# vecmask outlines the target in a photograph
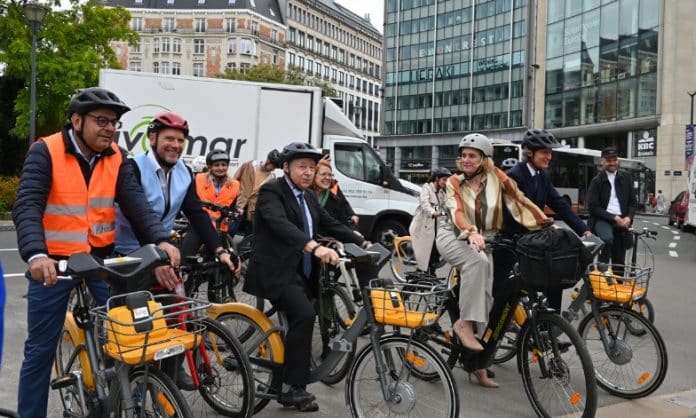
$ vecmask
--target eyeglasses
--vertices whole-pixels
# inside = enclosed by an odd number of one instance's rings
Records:
[[[96,116],[92,114],[87,114],[87,116],[89,116],[94,119],[97,125],[102,128],[107,126],[107,124],[111,124],[115,129],[118,129],[122,127],[122,123],[120,120],[116,119],[111,119],[101,116]]]

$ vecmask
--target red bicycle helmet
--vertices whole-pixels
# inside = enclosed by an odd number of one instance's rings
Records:
[[[187,121],[179,114],[172,112],[164,112],[155,116],[148,127],[148,134],[157,132],[164,128],[171,128],[181,130],[184,134],[184,136],[188,136],[189,132],[189,127]]]

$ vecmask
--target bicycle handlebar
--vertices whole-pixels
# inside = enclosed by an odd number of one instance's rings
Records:
[[[216,211],[221,213],[221,217],[226,217],[234,220],[238,218],[237,212],[230,206],[225,206],[216,204],[212,202],[205,201],[201,201],[202,206],[211,210]]]

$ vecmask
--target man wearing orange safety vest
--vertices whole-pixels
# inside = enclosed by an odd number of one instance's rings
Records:
[[[173,267],[178,267],[180,256],[178,250],[167,242],[168,234],[151,208],[127,160],[127,153],[113,142],[116,131],[121,125],[120,117],[130,109],[114,93],[102,88],[86,88],[74,95],[68,107],[69,123],[58,133],[39,139],[29,148],[23,168],[16,200],[12,211],[20,255],[28,264],[28,335],[24,349],[24,360],[21,368],[18,395],[18,410],[21,417],[46,417],[51,367],[65,316],[70,292],[79,283],[66,280],[57,281],[56,260],[65,259],[74,253],[88,252],[105,259],[113,252],[115,237],[115,203],[119,204],[145,242],[158,244],[170,257],[172,266],[162,266],[156,270],[157,281],[172,290],[178,280]],[[94,278],[87,281],[90,291],[98,304],[105,304],[109,289],[104,282]]]

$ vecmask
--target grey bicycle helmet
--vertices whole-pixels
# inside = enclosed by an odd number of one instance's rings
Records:
[[[482,152],[484,156],[491,157],[493,153],[492,145],[490,140],[485,135],[478,133],[472,133],[464,136],[460,142],[458,149],[460,154],[463,148],[471,148],[476,149]]]
[[[274,149],[268,153],[267,158],[266,160],[271,163],[274,167],[279,168],[282,166],[283,159],[280,153],[277,149]]]
[[[536,151],[542,149],[550,149],[557,148],[561,146],[554,136],[554,135],[545,130],[531,129],[526,131],[522,144],[522,148],[532,151]]]
[[[311,145],[307,143],[295,142],[286,145],[283,149],[282,156],[283,162],[289,163],[294,160],[300,158],[310,158],[317,162],[322,156],[321,151],[315,148]]]
[[[431,178],[435,179],[438,178],[444,177],[448,177],[452,174],[450,170],[444,167],[439,167],[441,168],[436,168],[431,171]]]
[[[119,118],[125,113],[130,111],[130,107],[125,104],[118,96],[109,90],[97,87],[92,87],[79,90],[76,94],[72,96],[67,113],[68,119],[75,113],[83,115],[95,109],[102,108],[107,108],[116,112]]]
[[[218,161],[224,161],[229,164],[230,159],[229,155],[226,151],[219,149],[214,149],[207,154],[206,159],[206,165],[209,166]]]

